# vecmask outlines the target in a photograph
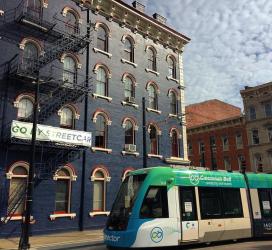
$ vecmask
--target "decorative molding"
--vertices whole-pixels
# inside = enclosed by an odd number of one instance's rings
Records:
[[[121,61],[123,63],[125,63],[131,65],[135,68],[139,65],[137,64],[122,58]]]
[[[150,158],[156,158],[163,159],[163,156],[162,155],[148,154],[146,155]]]
[[[105,51],[101,50],[97,48],[93,48],[93,51],[96,53],[100,53],[105,55],[109,57],[110,59],[112,56],[112,54]]]
[[[190,161],[188,160],[183,159],[185,158],[175,157],[169,157],[171,158],[166,158],[164,159],[166,163],[174,164],[183,165],[189,165],[190,163]]]
[[[177,83],[179,83],[179,80],[171,77],[170,76],[166,76],[166,79],[169,80],[173,81]]]
[[[153,112],[159,114],[163,113],[161,112],[163,111],[153,109],[151,108],[147,108],[145,109],[149,112]]]
[[[94,93],[92,94],[95,99],[98,98],[104,99],[110,102],[112,101],[112,98],[110,97],[97,94]]]
[[[92,152],[94,152],[95,154],[96,151],[105,152],[109,154],[112,153],[112,149],[105,148],[95,147],[91,147]]]
[[[75,169],[68,164],[69,165],[65,165],[57,170],[53,176],[53,180],[57,181],[59,179],[70,179],[72,181],[76,181],[77,177],[75,170]],[[58,173],[61,169],[66,169],[69,173],[69,178],[68,176],[66,177],[59,176]]]
[[[158,76],[160,75],[160,73],[156,71],[154,71],[148,68],[145,68],[145,71],[148,72],[152,73]]]
[[[49,217],[51,221],[53,221],[57,218],[63,218],[67,217],[71,219],[74,219],[76,217],[76,213],[66,213],[62,214],[51,214]]]
[[[2,217],[0,218],[1,222],[6,224],[10,221],[12,221],[25,220],[25,217],[21,215],[15,215],[17,216],[12,216]],[[33,216],[30,216],[30,224],[34,224],[36,223],[36,219],[35,221]]]
[[[121,104],[124,106],[131,106],[137,109],[139,108],[139,105],[134,103],[130,103],[125,101],[121,101]]]
[[[135,155],[133,156],[137,157],[139,156],[139,152],[134,152],[124,151],[125,150],[121,151],[121,153],[123,156],[126,155]]]
[[[98,211],[100,212],[89,212],[89,216],[91,217],[98,216],[103,216],[101,215],[109,216],[110,212],[111,211],[100,211],[102,212]]]
[[[70,57],[75,61],[77,69],[81,69],[82,67],[82,63],[81,65],[80,60],[78,56],[73,53],[66,53],[66,52],[62,54],[60,58],[60,62],[63,63],[64,63],[65,57]]]

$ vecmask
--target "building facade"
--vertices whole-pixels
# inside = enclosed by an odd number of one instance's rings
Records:
[[[272,83],[271,82],[264,84],[253,87],[246,87],[242,90],[240,92],[243,99],[246,123],[247,134],[249,139],[249,149],[252,171],[262,171],[270,173],[272,172]]]
[[[193,104],[186,107],[188,148],[188,155],[192,165],[211,169],[232,170],[240,171],[244,163],[248,171],[250,164],[249,158],[247,136],[243,117],[239,108],[229,104],[216,100],[210,100],[202,103]]]
[[[26,184],[31,160],[30,144],[32,136],[32,122],[37,109],[38,124],[35,160],[34,191],[32,217],[32,233],[41,233],[102,227],[104,224],[121,181],[130,170],[143,167],[143,158],[146,158],[147,166],[188,164],[186,130],[184,119],[184,90],[182,54],[184,46],[191,40],[167,26],[165,18],[157,14],[151,17],[144,13],[144,6],[136,2],[131,6],[119,0],[98,1],[40,0],[23,0],[19,1],[3,1],[1,8],[4,14],[0,16],[0,47],[5,48],[0,55],[1,67],[1,82],[0,87],[1,103],[0,197],[1,237],[19,233],[24,213]],[[147,146],[145,155],[143,147],[144,129],[145,127]],[[146,113],[146,127],[143,123],[143,113]]]

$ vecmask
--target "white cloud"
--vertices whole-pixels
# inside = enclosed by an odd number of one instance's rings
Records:
[[[184,59],[185,78],[187,87],[186,92],[186,102],[189,103],[199,102],[208,99],[217,98],[235,105],[242,106],[242,102],[240,96],[239,91],[246,85],[252,86],[272,81],[272,1],[268,0],[226,0],[222,1],[214,0],[173,0],[169,1],[161,0],[144,0],[142,1],[147,7],[147,12],[150,14],[157,12],[167,17],[169,25],[192,39],[189,45],[185,48]]]

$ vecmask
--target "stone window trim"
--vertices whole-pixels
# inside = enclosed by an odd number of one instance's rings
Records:
[[[175,131],[177,133],[179,141],[181,138],[182,140],[182,135],[178,128],[175,126],[174,126],[170,128],[169,132],[169,136],[171,139],[173,135],[173,131]]]
[[[147,68],[145,68],[145,71],[148,72],[152,73],[158,76],[160,75],[160,73],[151,69]]]
[[[99,27],[101,27],[105,29],[107,37],[110,38],[112,37],[112,33],[111,30],[105,23],[97,21],[94,26],[94,30],[97,31],[98,31]]]
[[[96,93],[92,93],[92,97],[93,95],[94,99],[98,99],[96,98],[107,100],[109,102],[111,102],[113,98],[111,97],[106,96],[97,94]]]
[[[77,177],[76,171],[72,164],[67,164],[63,166],[57,170],[56,171],[54,175],[53,176],[53,180],[56,181],[59,179],[70,179],[72,181],[76,181]],[[69,175],[70,176],[65,177],[61,176],[58,175],[58,172],[62,169],[64,169],[68,171]]]
[[[121,101],[121,104],[124,106],[131,106],[137,109],[139,108],[139,105],[134,103],[130,103],[125,101]]]
[[[104,51],[94,47],[93,50],[95,53],[100,53],[105,55],[109,57],[110,59],[112,56],[112,54],[108,52]]]
[[[139,84],[136,82],[136,78],[131,74],[127,72],[123,74],[122,77],[122,82],[125,83],[126,78],[130,78],[132,81],[135,87],[136,86]]]
[[[109,69],[106,65],[101,63],[97,63],[94,67],[93,71],[96,75],[98,70],[101,66],[103,69],[104,69],[107,75],[107,78],[110,79],[111,79],[112,75],[111,71]]]
[[[95,122],[96,124],[97,118],[98,115],[102,115],[106,121],[106,125],[109,126],[113,123],[112,122],[108,113],[105,111],[101,109],[99,109],[95,111],[92,118],[94,124]]]
[[[135,68],[139,65],[135,63],[130,61],[123,58],[121,58],[121,62],[124,63],[131,65]]]
[[[161,155],[157,155],[148,153],[148,155],[147,153],[148,158],[157,158],[162,160],[163,158],[163,156]]]
[[[89,212],[89,216],[91,217],[100,216],[109,216],[110,212],[111,211],[98,211],[94,212]]]
[[[27,171],[28,173],[29,171],[29,163],[24,161],[18,161],[12,164],[12,165],[8,167],[8,170],[6,174],[6,178],[9,180],[16,176],[16,177],[20,177],[25,178],[29,176],[27,175],[14,175],[13,172],[14,169],[19,166],[22,167],[24,167]]]
[[[75,218],[76,217],[76,213],[66,213],[60,214],[62,213],[58,214],[57,213],[55,214],[50,214],[49,217],[50,220],[53,221],[57,218],[65,218],[67,217],[71,219],[71,220]]]
[[[112,149],[108,148],[95,147],[91,147],[92,152],[95,153],[96,151],[101,152],[105,152],[109,154],[113,153],[112,152]]]
[[[15,108],[19,108],[19,103],[21,100],[21,99],[25,98],[29,99],[34,105],[35,99],[35,98],[34,94],[30,93],[22,93],[20,94],[16,97],[14,103],[13,101],[13,105]]]
[[[140,155],[139,152],[131,152],[123,150],[122,152],[121,150],[121,154],[124,156],[129,155],[135,155],[133,156],[138,157]]]
[[[156,90],[158,95],[160,94],[160,89],[158,85],[155,81],[148,81],[146,85],[146,90],[148,90],[149,85],[153,85],[154,86]]]
[[[2,10],[0,10],[0,16],[3,16],[4,15],[4,11]]]
[[[124,169],[122,174],[121,181],[123,182],[125,179],[128,173],[135,170],[133,167],[128,167]]]
[[[153,126],[156,128],[157,134],[159,136],[163,135],[162,134],[162,131],[158,125],[157,126],[156,122],[151,122],[153,121],[149,122],[147,127],[147,131],[150,135],[151,130],[150,127]]]
[[[10,221],[16,221],[25,220],[25,217],[21,215],[16,215],[14,216],[8,216],[7,218],[5,217],[1,217],[0,220],[1,222],[6,224]],[[35,224],[36,222],[33,216],[30,216],[30,224]]]
[[[134,131],[138,131],[139,127],[139,126],[135,118],[133,117],[125,117],[124,119],[123,117],[122,124],[122,128],[125,128],[126,126],[126,122],[129,121],[133,124],[133,127]]]
[[[59,109],[57,113],[59,117],[60,116],[62,115],[62,111],[64,108],[68,108],[72,110],[73,113],[76,120],[79,120],[80,117],[79,110],[75,105],[71,104],[67,104],[65,105],[60,109]]]
[[[166,79],[172,81],[177,82],[175,83],[179,84],[179,80],[171,77],[170,76],[166,76]]]
[[[96,180],[100,180],[100,178],[98,178],[95,176],[96,172],[100,171],[104,174],[105,180],[106,182],[110,182],[111,180],[110,174],[107,168],[103,165],[99,165],[95,166],[92,170],[90,178],[92,182]],[[104,181],[104,178],[103,179]]]
[[[43,44],[40,42],[42,41],[40,41],[35,38],[29,37],[25,37],[27,38],[23,38],[19,44],[19,48],[22,50],[24,50],[27,43],[31,43],[35,45],[37,47],[39,55],[41,56],[45,53]]]
[[[70,53],[66,53],[66,52],[62,54],[60,58],[60,62],[63,63],[64,63],[64,61],[66,57],[70,57],[75,61],[77,69],[81,69],[82,67],[82,63],[81,65],[79,57],[75,54],[73,53],[68,52]]]
[[[62,11],[62,13],[61,11],[62,16],[66,17],[67,13],[70,12],[75,15],[76,18],[79,25],[83,23],[83,19],[81,17],[80,13],[72,7],[69,6],[65,6]]]
[[[149,109],[147,106],[146,111],[151,112],[158,113],[156,114],[161,114],[162,112],[162,111],[150,108]]]

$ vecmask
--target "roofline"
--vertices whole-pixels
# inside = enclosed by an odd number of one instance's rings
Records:
[[[272,82],[269,82],[255,86],[250,87],[252,86],[250,86],[246,89],[244,89],[240,90],[241,95],[242,94],[245,93],[249,93],[249,92],[264,88],[270,85],[272,86]]]

